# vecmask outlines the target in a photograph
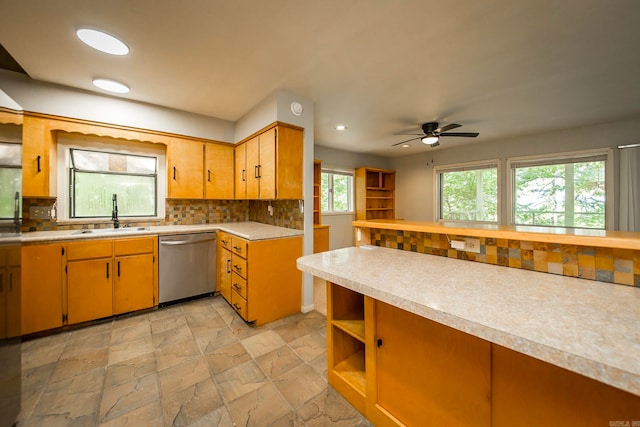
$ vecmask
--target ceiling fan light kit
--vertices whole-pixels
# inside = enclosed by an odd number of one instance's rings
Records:
[[[438,122],[428,122],[421,125],[422,133],[399,133],[396,135],[413,135],[416,137],[391,145],[393,146],[402,145],[404,147],[406,143],[415,140],[420,139],[422,143],[426,144],[433,148],[439,146],[439,138],[444,136],[459,137],[476,137],[480,134],[476,132],[464,132],[444,133],[450,130],[455,129],[463,125],[453,123],[440,127]]]

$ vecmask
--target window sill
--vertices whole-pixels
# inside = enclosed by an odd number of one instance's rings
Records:
[[[349,215],[355,215],[355,212],[353,211],[347,211],[343,212],[321,212],[321,216],[330,216]]]

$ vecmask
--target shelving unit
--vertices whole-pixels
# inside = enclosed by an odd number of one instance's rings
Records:
[[[328,282],[327,314],[330,326],[328,333],[328,382],[342,394],[349,397],[349,401],[362,413],[366,413],[366,388],[365,327],[365,297],[361,294]]]
[[[385,219],[395,219],[395,171],[363,167],[356,169],[356,220]]]
[[[313,212],[313,221],[314,225],[321,224],[321,212],[320,208],[321,200],[321,161],[318,160],[314,160],[314,175]]]

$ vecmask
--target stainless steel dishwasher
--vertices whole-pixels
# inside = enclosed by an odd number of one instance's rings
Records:
[[[163,304],[174,301],[213,293],[216,288],[216,232],[207,232],[206,233],[184,234],[160,236],[159,241],[159,303]]]

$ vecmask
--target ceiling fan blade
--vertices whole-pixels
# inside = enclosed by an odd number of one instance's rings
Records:
[[[392,144],[392,146],[396,146],[405,143],[415,140],[420,139],[425,135],[421,134],[421,136],[414,138],[409,139],[395,144]]]
[[[449,133],[443,133],[438,135],[441,137],[445,136],[462,137],[476,137],[480,134],[476,132],[451,132]]]
[[[441,133],[446,132],[449,130],[451,130],[463,126],[459,124],[452,123],[438,128],[433,131],[435,133]]]
[[[417,136],[424,135],[424,133],[411,133],[405,132],[401,132],[399,133],[394,133],[394,135],[413,135]]]

